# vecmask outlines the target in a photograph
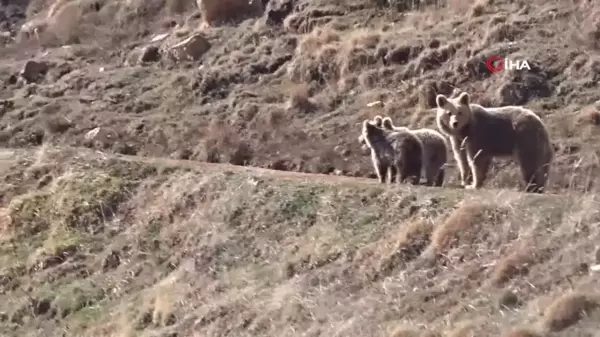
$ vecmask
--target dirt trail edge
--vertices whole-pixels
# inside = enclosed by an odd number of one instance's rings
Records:
[[[107,153],[86,148],[70,147],[54,147],[40,146],[27,149],[17,148],[0,148],[0,164],[5,165],[15,162],[18,157],[38,155],[42,152],[68,152],[76,156],[93,157],[104,160],[115,159],[131,162],[136,162],[154,165],[175,167],[214,172],[232,172],[249,174],[254,176],[278,179],[309,180],[323,182],[329,184],[335,183],[365,185],[380,185],[376,179],[322,174],[275,170],[250,166],[242,166],[223,163],[209,163],[190,160],[173,159],[160,157],[149,157],[130,155]],[[486,188],[476,191],[467,191],[457,185],[446,183],[441,189],[451,189],[462,190],[467,195],[491,194],[496,195],[500,193],[510,195],[519,195],[524,193],[517,190]],[[407,184],[394,185],[385,187],[411,189],[416,188]],[[558,196],[565,195],[565,193],[546,193],[542,196]],[[427,187],[421,184],[418,188],[434,190],[439,187]],[[527,194],[534,197],[537,195]]]

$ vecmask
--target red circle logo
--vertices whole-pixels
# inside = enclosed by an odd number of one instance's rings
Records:
[[[491,56],[487,58],[486,63],[487,68],[493,73],[503,70],[504,66],[504,62],[502,58],[498,56]]]

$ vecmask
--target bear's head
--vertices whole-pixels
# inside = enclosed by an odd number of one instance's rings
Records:
[[[361,137],[362,141],[366,147],[371,148],[374,141],[385,133],[385,130],[377,126],[374,121],[364,120],[362,126]]]
[[[367,144],[365,139],[364,132],[361,132],[361,134],[358,138],[359,145],[360,143],[361,145],[361,150],[364,152],[368,151],[369,148]],[[373,120],[369,122],[370,124],[375,126],[379,128],[383,128],[383,119],[381,116],[377,115],[378,116],[375,116]],[[363,125],[363,129],[364,131],[364,127]]]
[[[458,133],[469,123],[471,116],[470,99],[468,93],[463,92],[456,98],[449,98],[441,94],[436,96],[437,112],[437,120],[441,128],[446,128],[453,133]]]

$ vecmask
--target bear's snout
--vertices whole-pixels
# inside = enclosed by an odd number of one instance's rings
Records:
[[[451,121],[451,126],[454,130],[455,129],[458,127],[458,123],[457,121],[453,121],[452,123]]]

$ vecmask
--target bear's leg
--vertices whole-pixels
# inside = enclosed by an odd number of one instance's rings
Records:
[[[436,173],[435,166],[428,162],[427,167],[424,168],[425,184],[425,186],[433,186],[436,177]]]
[[[443,167],[439,169],[436,180],[435,186],[439,187],[443,185],[444,178],[445,174],[445,171]]]
[[[435,164],[430,164],[428,168],[426,170],[426,186],[438,186],[438,187],[442,185],[444,177],[444,171],[443,166],[436,162],[433,163]]]
[[[526,185],[525,192],[530,193],[543,193],[547,181],[549,170],[549,163],[544,163],[540,165],[530,157],[523,155],[522,156],[520,151],[518,155],[519,158],[519,162],[523,178]]]
[[[376,174],[380,183],[385,183],[385,181],[387,177],[388,172],[387,171],[387,165],[376,157],[376,156],[372,155],[372,159],[374,168],[376,172]]]
[[[527,123],[523,122],[519,125],[517,136],[517,147],[516,152],[519,163],[525,184],[525,192],[532,193],[543,193],[548,180],[548,175],[550,172],[550,164],[552,160],[552,145],[549,140],[547,134],[537,120],[530,118]]]
[[[413,175],[411,180],[411,184],[414,185],[419,185],[420,181],[420,173],[417,175]]]
[[[471,170],[473,178],[472,184],[466,186],[465,188],[470,189],[477,189],[482,187],[485,180],[486,180],[488,171],[491,164],[492,157],[487,155],[483,155],[480,150],[479,152],[474,154],[469,151],[468,154],[468,160]]]
[[[468,165],[468,161],[466,151],[463,149],[461,149],[461,144],[462,140],[452,137],[451,136],[450,140],[455,160],[456,160],[458,168],[459,168],[461,183],[462,186],[466,186],[469,182],[472,175],[471,174],[470,169]]]
[[[529,127],[522,126],[517,135],[517,148],[516,153],[522,174],[523,180],[526,185],[525,192],[532,193],[542,193],[547,183],[552,155],[552,147],[546,135],[542,130]]]
[[[403,169],[402,165],[397,163],[397,164],[394,165],[395,174],[396,178],[396,183],[399,184],[403,183],[405,177],[402,175]]]
[[[544,163],[536,172],[534,180],[536,186],[535,188],[531,190],[531,192],[540,193],[540,194],[545,192],[544,191],[546,187],[549,175],[550,163]]]
[[[406,169],[407,168],[401,167],[398,168],[399,174],[398,178],[399,182],[404,183],[408,177],[409,176]]]
[[[421,168],[419,164],[418,166],[418,163],[413,164],[415,165],[410,165],[401,167],[400,172],[401,172],[401,176],[400,178],[402,182],[406,182],[408,180],[410,184],[414,185],[418,185],[420,183],[421,173]]]
[[[397,180],[398,170],[396,166],[395,165],[391,165],[388,170],[389,174],[389,183],[392,184],[396,182]]]
[[[380,183],[384,184],[388,178],[388,167],[386,166],[387,165],[379,164],[376,169],[379,180]]]

